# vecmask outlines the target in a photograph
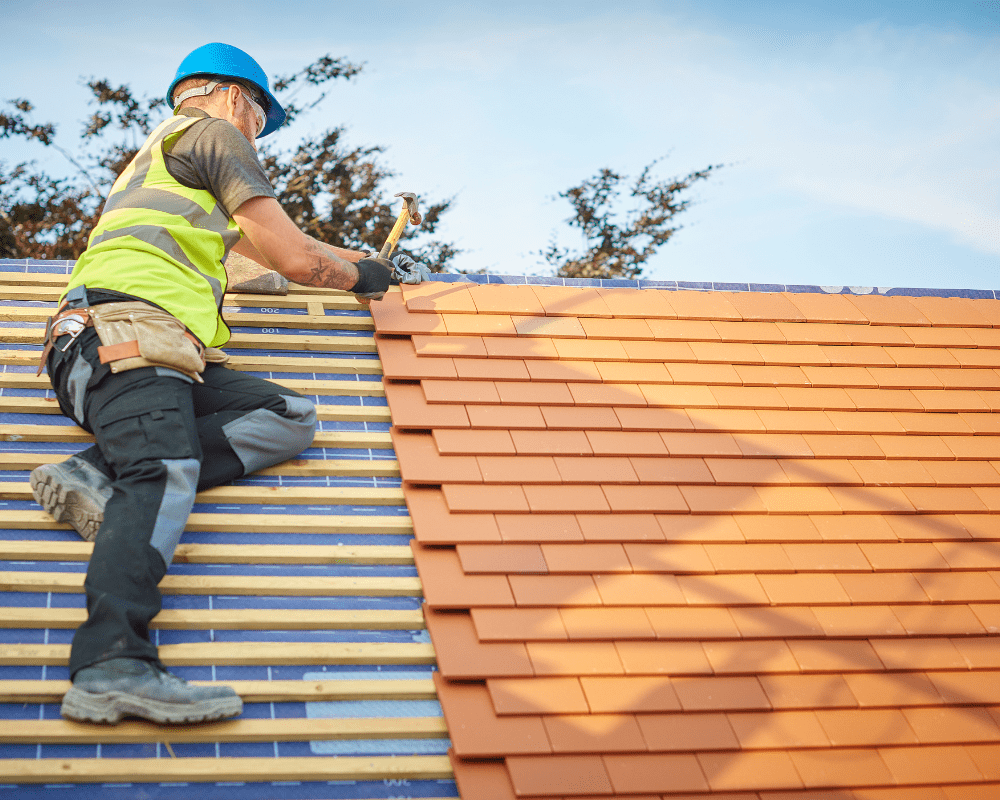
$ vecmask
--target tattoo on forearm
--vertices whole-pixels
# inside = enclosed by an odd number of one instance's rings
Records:
[[[356,273],[350,263],[334,255],[321,243],[313,239],[308,247],[316,259],[315,265],[310,271],[304,283],[311,286],[340,289],[348,289],[356,282]]]

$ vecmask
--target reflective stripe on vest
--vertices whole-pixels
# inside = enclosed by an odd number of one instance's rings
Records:
[[[157,127],[115,183],[89,240],[88,248],[77,263],[66,290],[81,284],[121,292],[153,302],[179,319],[205,344],[216,347],[229,339],[229,331],[219,315],[227,283],[223,261],[242,234],[210,192],[183,186],[168,173],[163,152],[164,145],[204,117],[174,116]]]

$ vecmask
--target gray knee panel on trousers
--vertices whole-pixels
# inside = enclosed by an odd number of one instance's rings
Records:
[[[177,545],[186,526],[195,498],[200,469],[199,461],[195,459],[163,459],[161,462],[167,470],[166,486],[149,543],[161,554],[166,565],[170,565]]]
[[[316,412],[312,402],[303,397],[280,395],[286,406],[286,412],[282,415],[267,409],[257,409],[223,426],[222,430],[233,450],[243,464],[247,473],[268,467],[297,455],[311,444],[316,426]]]
[[[84,401],[88,384],[93,374],[93,368],[87,360],[80,355],[76,356],[67,379],[67,392],[72,399],[74,419],[78,424],[84,422]]]

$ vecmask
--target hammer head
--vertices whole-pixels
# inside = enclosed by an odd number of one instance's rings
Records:
[[[417,195],[411,192],[400,192],[394,196],[403,198],[408,210],[411,224],[415,225],[419,225],[422,219],[418,209],[418,199]]]

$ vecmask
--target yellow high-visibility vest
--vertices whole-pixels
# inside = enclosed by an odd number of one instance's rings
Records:
[[[207,346],[220,346],[231,337],[220,313],[227,282],[224,259],[243,233],[210,192],[186,187],[171,176],[166,167],[163,149],[202,117],[175,116],[158,125],[112,187],[98,223],[88,239],[88,247],[74,267],[66,291],[82,284],[89,289],[104,289],[120,292],[154,303],[176,317]]]

